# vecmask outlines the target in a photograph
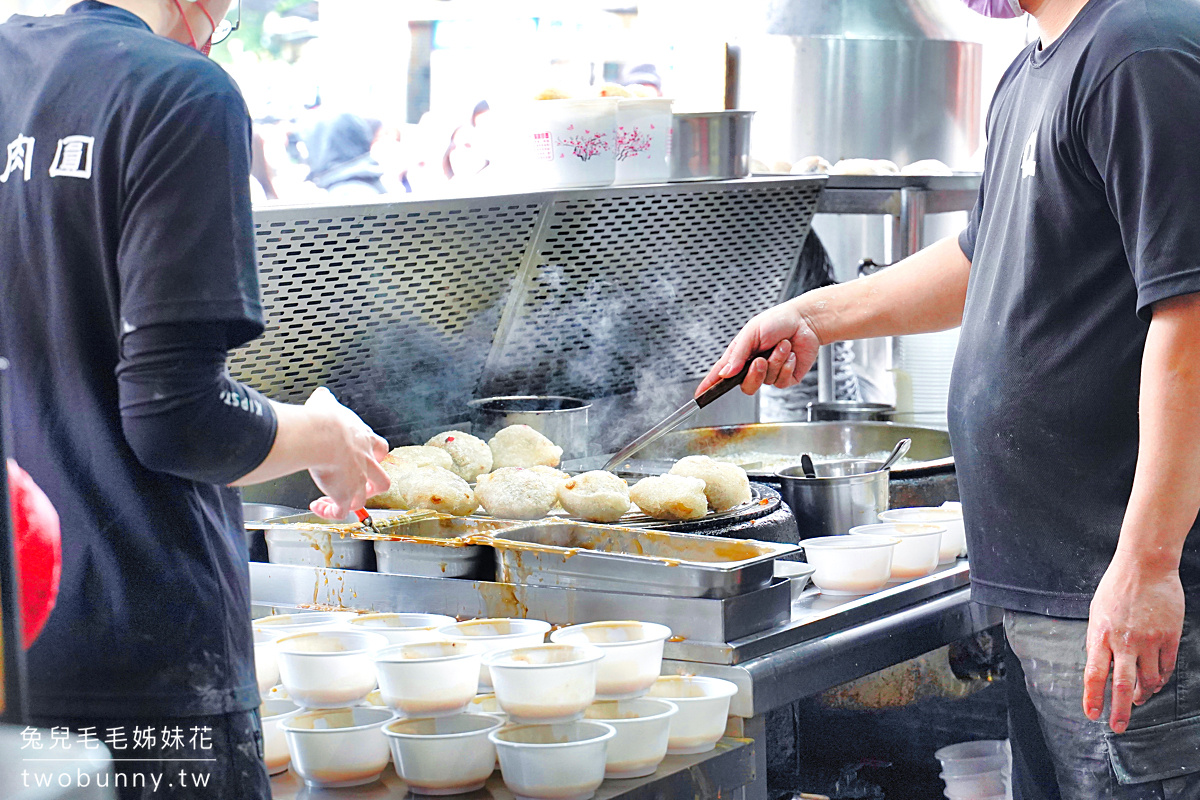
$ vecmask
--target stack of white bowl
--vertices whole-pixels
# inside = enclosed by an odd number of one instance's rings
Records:
[[[935,755],[942,765],[941,775],[946,785],[945,796],[951,800],[1005,800],[1011,798],[1011,752],[1007,740],[982,740],[956,744],[938,750]]]
[[[537,620],[491,619],[458,622],[437,615],[383,614],[328,618],[307,614],[254,622],[265,652],[255,654],[262,681],[280,680],[262,706],[268,763],[272,775],[290,766],[312,787],[351,786],[376,781],[391,757],[401,778],[415,794],[457,794],[481,789],[499,763],[504,780],[521,797],[579,800],[590,797],[605,778],[631,778],[652,774],[668,752],[690,753],[711,750],[724,733],[734,684],[698,677],[659,677],[664,642],[672,632],[664,626],[633,621],[592,623],[560,629],[544,644],[550,625]]]

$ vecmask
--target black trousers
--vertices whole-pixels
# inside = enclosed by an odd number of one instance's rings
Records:
[[[97,783],[115,788],[118,800],[228,800],[271,800],[269,781],[262,755],[263,739],[258,710],[210,716],[112,719],[52,718],[34,719],[33,726],[42,729],[39,748],[22,751],[39,758],[23,763],[21,779],[31,788],[38,786],[62,787],[62,780],[81,780],[70,760],[72,752],[62,747],[65,730],[77,735],[70,743],[71,748],[107,746],[113,758],[113,774],[99,778]],[[62,757],[62,763],[44,759]]]

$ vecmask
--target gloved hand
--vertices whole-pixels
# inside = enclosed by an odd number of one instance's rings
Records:
[[[6,463],[11,504],[23,626],[23,646],[29,648],[41,631],[55,604],[61,575],[61,537],[59,516],[48,498],[25,471],[9,458]]]

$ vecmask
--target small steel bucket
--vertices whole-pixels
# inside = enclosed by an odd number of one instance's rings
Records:
[[[582,399],[560,396],[510,396],[478,399],[469,403],[473,435],[487,441],[499,430],[510,425],[525,424],[538,431],[564,450],[562,460],[581,458],[589,455],[590,436],[588,419],[590,403]]]
[[[847,534],[852,527],[877,522],[879,513],[888,509],[889,472],[877,469],[882,465],[881,461],[862,459],[845,459],[814,464],[817,478],[806,478],[801,467],[790,467],[777,473],[781,486],[781,495],[791,508],[796,518],[800,532],[800,539]]]

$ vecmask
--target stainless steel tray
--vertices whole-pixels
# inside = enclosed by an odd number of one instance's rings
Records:
[[[357,536],[373,543],[378,573],[430,577],[465,578],[490,581],[494,568],[494,561],[491,547],[476,538],[506,530],[521,523],[438,516],[391,529],[387,537]]]
[[[327,520],[310,512],[247,523],[247,527],[265,531],[269,563],[374,571],[376,567],[374,551],[371,541],[355,538],[355,534],[361,533],[366,529],[356,520]],[[385,511],[372,511],[372,517],[376,524],[385,528],[433,516],[433,512]]]
[[[761,589],[772,582],[774,558],[799,550],[793,545],[566,522],[544,522],[507,530],[493,537],[498,581],[517,584],[548,585],[665,596],[719,598],[729,597]]]

